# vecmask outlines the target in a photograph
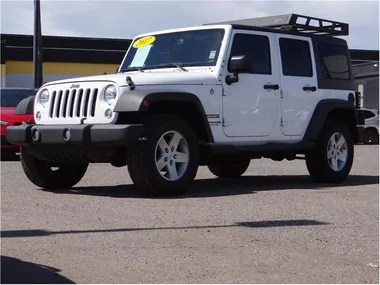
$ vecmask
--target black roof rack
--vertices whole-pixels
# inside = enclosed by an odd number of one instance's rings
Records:
[[[281,15],[255,18],[229,21],[216,23],[211,24],[230,24],[250,26],[273,28],[278,29],[285,30],[291,32],[300,32],[310,34],[320,35],[341,36],[347,36],[349,33],[349,24],[345,23],[328,20],[319,18],[296,14],[287,14]],[[211,25],[210,23],[205,25]]]

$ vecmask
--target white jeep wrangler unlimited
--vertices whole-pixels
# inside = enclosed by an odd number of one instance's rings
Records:
[[[251,159],[268,158],[278,161],[282,160],[305,159],[307,168],[312,178],[318,182],[342,182],[350,172],[354,156],[354,145],[363,140],[363,129],[357,113],[358,103],[347,42],[333,36],[348,35],[348,24],[292,14],[155,32],[135,37],[116,74],[94,76],[49,82],[42,86],[35,97],[23,100],[17,107],[17,113],[34,113],[35,122],[6,128],[7,141],[21,146],[21,161],[24,172],[30,181],[40,187],[50,189],[67,189],[78,183],[86,172],[89,163],[110,163],[116,167],[127,166],[132,180],[137,187],[158,195],[182,194],[195,178],[199,165],[207,165],[212,173],[219,177],[238,177],[246,171]]]

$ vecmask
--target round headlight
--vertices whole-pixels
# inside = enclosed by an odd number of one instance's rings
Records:
[[[117,93],[116,87],[112,85],[111,85],[107,87],[104,94],[104,100],[110,105],[112,104],[116,97]]]
[[[45,107],[49,99],[49,93],[47,89],[45,89],[40,93],[39,100],[40,104],[44,107]]]

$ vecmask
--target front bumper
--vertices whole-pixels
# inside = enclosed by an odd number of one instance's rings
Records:
[[[122,146],[139,139],[142,133],[143,126],[139,124],[133,125],[109,125],[111,124],[97,125],[84,124],[78,125],[39,125],[36,124],[32,125],[10,126],[6,128],[6,138],[11,144],[22,146],[46,146],[50,145],[61,146],[67,145],[76,146]],[[66,132],[71,132],[69,137]],[[39,134],[37,139],[36,132]]]

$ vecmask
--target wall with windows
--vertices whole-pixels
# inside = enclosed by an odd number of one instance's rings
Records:
[[[357,79],[357,89],[362,95],[362,100],[361,102],[363,107],[366,108],[376,109],[379,110],[379,77],[372,77],[368,78],[365,78]]]
[[[356,65],[353,68],[354,73],[357,84],[357,89],[362,95],[362,106],[366,108],[379,109],[379,95],[380,97],[379,88],[379,61],[372,61],[374,62],[369,62]]]
[[[0,85],[1,87],[5,87],[6,86],[5,82],[6,83],[5,79],[6,75],[6,66],[5,64],[1,64],[1,76],[0,81],[1,79]]]
[[[129,47],[131,40],[127,39],[84,38],[74,37],[42,36],[43,82],[83,76],[98,75],[105,73],[115,73],[124,56],[126,51]],[[23,35],[1,34],[1,86],[14,87],[26,87],[30,88],[34,87],[33,64],[33,36],[29,35]]]
[[[0,55],[1,59],[0,74],[0,85],[1,87],[5,87],[5,76],[6,72],[5,57],[5,52],[4,54],[5,48],[5,42],[3,41],[1,41],[1,50]]]
[[[98,75],[105,73],[115,73],[118,66],[117,64],[107,64],[85,63],[73,63],[51,62],[43,62],[43,82],[47,82],[57,80],[83,76]],[[4,75],[2,75],[4,81],[2,86],[13,87],[23,87],[32,88],[34,84],[33,67],[33,62],[29,61],[6,61]]]

